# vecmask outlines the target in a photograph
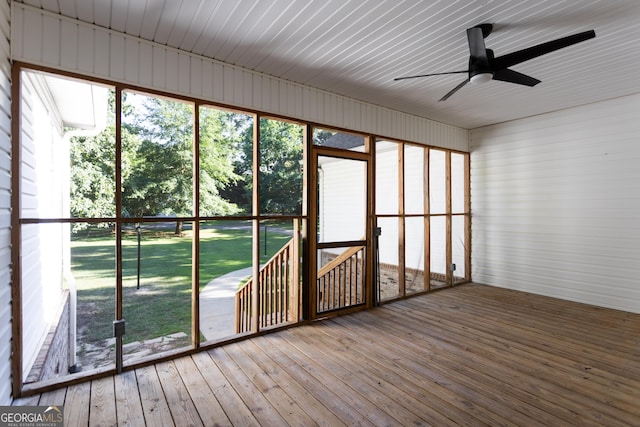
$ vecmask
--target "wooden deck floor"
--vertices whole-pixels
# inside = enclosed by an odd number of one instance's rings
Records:
[[[149,426],[224,425],[304,425],[438,425],[604,426],[640,425],[640,315],[593,307],[512,291],[477,285],[464,285],[346,316],[326,320],[229,345],[194,355],[23,399],[20,404],[64,404],[65,425],[145,425]]]

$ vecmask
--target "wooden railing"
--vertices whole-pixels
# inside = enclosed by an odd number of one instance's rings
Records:
[[[241,333],[253,330],[252,321],[254,315],[258,316],[258,328],[261,329],[289,322],[298,321],[299,295],[299,250],[297,234],[294,229],[294,237],[259,270],[258,302],[258,309],[255,314],[252,309],[252,294],[254,290],[254,278],[249,279],[236,293],[235,302],[236,326],[236,333]]]
[[[364,262],[365,246],[356,246],[348,249],[330,261],[319,270],[317,276],[317,292],[316,311],[320,313],[339,309],[364,303]]]

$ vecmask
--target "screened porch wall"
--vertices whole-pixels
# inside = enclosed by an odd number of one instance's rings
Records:
[[[385,108],[287,81],[167,47],[100,27],[61,17],[23,4],[12,3],[13,19],[11,34],[13,59],[60,70],[166,92],[284,116],[382,136],[468,152],[468,134],[467,130]]]

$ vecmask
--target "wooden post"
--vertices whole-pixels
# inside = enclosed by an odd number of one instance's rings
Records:
[[[430,194],[429,185],[430,181],[429,177],[430,169],[429,160],[430,162],[430,148],[424,148],[423,159],[423,186],[424,204],[423,208],[424,214],[424,229],[423,233],[424,247],[424,290],[430,291],[431,289],[430,254]]]
[[[293,237],[290,256],[291,269],[290,278],[290,301],[291,319],[295,322],[299,322],[300,304],[300,243],[300,226],[299,219],[293,219]]]
[[[191,306],[192,310],[192,335],[191,339],[193,348],[198,348],[200,345],[200,323],[199,300],[199,282],[200,276],[199,272],[200,256],[200,226],[199,197],[200,189],[199,170],[200,154],[199,150],[200,144],[200,106],[196,103],[194,106],[194,126],[193,155],[193,164],[192,173],[193,189],[192,214],[197,219],[192,222],[192,302]]]
[[[122,178],[122,128],[122,88],[117,86],[115,92],[115,191],[116,225],[115,229],[116,249],[116,280],[115,303],[115,321],[119,322],[123,320],[123,288],[122,283],[123,279],[122,266]],[[123,358],[123,349],[122,334],[116,337],[115,349],[116,359],[115,361],[117,372],[122,372]]]
[[[398,294],[401,298],[406,295],[406,245],[405,241],[406,237],[405,220],[404,185],[404,180],[405,176],[404,171],[404,152],[405,144],[397,144],[398,166],[398,243]]]
[[[254,283],[252,290],[251,298],[252,304],[251,328],[252,332],[259,332],[259,322],[260,310],[259,305],[260,279],[259,275],[260,265],[260,198],[259,199],[260,186],[260,115],[254,115],[253,140],[253,180],[252,209],[253,213],[252,228],[252,263],[253,271],[252,275]]]
[[[464,191],[465,233],[465,280],[472,281],[471,272],[471,210],[470,187],[470,154],[466,153],[464,155]]]
[[[452,219],[451,180],[451,151],[445,151],[445,187],[446,231],[446,282],[453,286],[453,273],[450,268],[452,263]]]
[[[372,153],[375,148],[375,137],[370,135],[365,137],[365,147],[368,154],[366,162],[366,207],[366,229],[365,233],[366,245],[366,255],[362,269],[364,276],[364,296],[367,308],[374,307],[373,288],[373,279],[377,276],[371,273],[375,267],[374,259],[373,228],[376,223],[375,218],[375,187],[374,182],[375,178],[373,157]],[[358,267],[356,264],[356,274]]]
[[[14,63],[12,70],[11,95],[12,99],[11,108],[11,136],[12,140],[11,171],[11,241],[12,245],[11,256],[12,264],[11,275],[12,286],[11,290],[12,336],[12,354],[11,358],[12,364],[12,393],[14,398],[21,396],[23,378],[22,373],[22,349],[23,345],[22,328],[22,300],[21,277],[21,233],[20,216],[21,206],[20,202],[21,190],[21,133],[22,121],[20,104],[22,99],[21,88],[21,68]]]
[[[314,197],[310,197],[311,189],[310,178],[312,171],[310,164],[311,146],[312,141],[311,126],[306,124],[303,129],[303,171],[302,178],[303,182],[302,193],[302,222],[299,226],[299,249],[297,255],[299,273],[296,280],[300,279],[298,290],[299,294],[297,300],[298,310],[296,321],[309,318],[309,300],[308,296],[310,292],[310,279],[311,275],[309,262],[312,257],[310,250],[310,224],[316,220],[312,220],[309,216],[312,211],[309,206],[310,200]],[[300,258],[302,258],[301,262],[300,266]]]
[[[316,298],[317,290],[317,216],[318,212],[317,197],[311,194],[316,194],[318,187],[318,172],[317,155],[312,147],[313,143],[313,127],[308,125],[306,129],[306,147],[308,151],[307,158],[307,163],[308,167],[305,174],[308,180],[307,193],[309,194],[307,204],[308,208],[307,215],[307,236],[305,248],[307,256],[305,258],[307,266],[303,280],[303,316],[305,320],[311,320],[315,319],[317,310]]]

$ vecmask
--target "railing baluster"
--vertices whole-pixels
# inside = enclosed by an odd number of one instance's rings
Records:
[[[293,287],[295,282],[293,279],[292,274],[292,267],[291,262],[293,258],[293,245],[289,245],[287,254],[286,271],[284,280],[285,298],[285,315],[283,320],[286,322],[292,320],[292,304],[291,297],[293,293],[292,285]]]
[[[262,328],[276,325],[293,320],[297,320],[298,302],[293,300],[294,296],[299,294],[291,288],[299,285],[299,280],[293,277],[294,272],[299,271],[293,264],[298,262],[299,254],[294,253],[297,246],[295,235],[291,240],[260,269],[259,282],[254,291],[259,292],[258,300],[259,316],[259,326]],[[236,332],[241,333],[249,330],[251,315],[250,303],[252,279],[236,292]]]
[[[281,317],[282,303],[281,305],[282,289],[282,265],[283,259],[282,254],[279,255],[276,267],[275,288],[276,296],[275,305],[274,322],[279,324],[282,320]]]
[[[317,312],[323,312],[343,308],[362,303],[364,300],[363,281],[364,273],[362,264],[364,256],[364,247],[354,247],[347,250],[330,261],[321,267],[318,272],[317,283]]]

